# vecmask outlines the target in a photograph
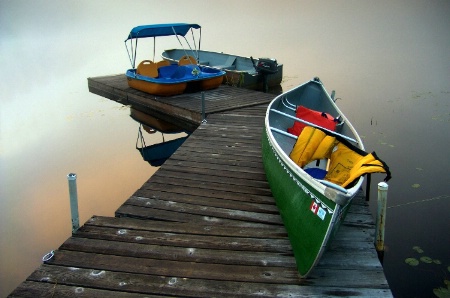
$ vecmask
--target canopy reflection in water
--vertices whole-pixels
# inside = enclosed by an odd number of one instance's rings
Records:
[[[147,146],[145,145],[145,141],[142,132],[142,123],[139,129],[138,138],[136,144],[136,148],[141,154],[144,160],[148,162],[155,167],[160,166],[181,146],[188,137],[183,137],[172,140],[166,141],[165,142],[163,134],[163,142]],[[138,144],[139,139],[141,143],[139,148]]]
[[[140,123],[138,131],[138,136],[136,142],[136,148],[140,153],[144,160],[148,162],[152,166],[157,167],[162,165],[184,142],[188,136],[182,137],[176,139],[165,141],[164,134],[173,134],[186,133],[185,131],[177,126],[149,115],[133,108],[130,108],[130,116],[136,121]],[[146,145],[144,135],[142,130],[145,130],[149,134],[161,133],[163,142],[150,145]]]

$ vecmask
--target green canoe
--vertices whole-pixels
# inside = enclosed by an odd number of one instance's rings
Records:
[[[345,188],[323,179],[321,172],[325,173],[327,166],[327,159],[313,161],[302,168],[290,158],[290,154],[297,141],[297,136],[287,132],[297,121],[297,107],[302,106],[307,108],[338,119],[334,121],[336,125],[333,133],[325,129],[328,135],[335,136],[342,140],[352,143],[355,148],[365,150],[361,140],[355,129],[339,109],[318,78],[314,79],[278,96],[269,104],[265,118],[265,127],[262,139],[262,145],[263,161],[267,179],[286,228],[294,253],[300,277],[306,277],[318,262],[346,214],[352,199],[360,188],[364,179],[361,175]],[[319,177],[314,178],[314,171],[319,171]],[[305,122],[310,126],[316,127],[313,122]],[[324,127],[320,123],[316,126]]]

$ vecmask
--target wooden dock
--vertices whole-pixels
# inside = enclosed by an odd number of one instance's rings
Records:
[[[175,96],[167,97],[154,96],[128,87],[126,76],[122,74],[110,76],[88,78],[88,87],[90,92],[99,95],[126,105],[130,105],[139,110],[145,112],[158,118],[177,125],[189,131],[194,131],[203,120],[202,109],[202,92],[188,93]],[[234,110],[246,107],[270,103],[274,96],[266,93],[249,91],[250,90],[223,85],[216,89],[206,91],[203,93],[204,97],[205,116],[215,113]]]
[[[374,223],[362,194],[354,200],[347,217],[331,246],[308,278],[302,279],[298,277],[290,244],[264,174],[261,158],[260,142],[266,103],[208,114],[207,123],[201,124],[163,166],[117,210],[115,218],[94,216],[56,250],[53,258],[43,264],[12,292],[11,297],[53,297],[82,295],[92,297],[251,297],[319,297],[342,296],[393,297],[373,245]],[[266,98],[271,95],[246,90],[250,97]],[[226,88],[219,88],[218,92],[237,91]]]

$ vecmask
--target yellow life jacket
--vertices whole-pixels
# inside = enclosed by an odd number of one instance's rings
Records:
[[[329,170],[324,179],[343,187],[347,187],[354,181],[361,176],[368,173],[387,173],[385,181],[389,180],[391,177],[388,166],[376,156],[375,152],[370,154],[354,146],[347,141],[339,137],[335,136],[327,135],[326,132],[319,129],[308,126],[303,129],[296,143],[290,154],[290,158],[298,165],[303,168],[307,164],[315,160],[327,158],[330,159],[330,163]]]
[[[310,126],[306,126],[302,131],[298,138],[296,143],[291,153],[290,152],[290,157],[295,163],[301,167],[305,166],[309,162],[313,160],[312,158],[316,150],[326,135],[323,131],[314,128]]]

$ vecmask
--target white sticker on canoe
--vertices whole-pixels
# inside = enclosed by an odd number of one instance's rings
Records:
[[[319,217],[320,218],[323,220],[324,220],[326,213],[326,212],[323,208],[319,207],[317,213],[317,214]]]

